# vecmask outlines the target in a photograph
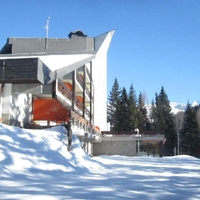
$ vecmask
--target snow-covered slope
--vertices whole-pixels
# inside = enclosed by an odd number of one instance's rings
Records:
[[[179,112],[184,112],[186,108],[187,103],[186,105],[186,103],[182,103],[170,102],[171,110],[172,108],[172,113],[177,114]]]
[[[196,158],[184,155],[180,156],[162,158],[148,157],[103,156],[91,158],[85,153],[81,147],[81,143],[77,137],[73,135],[72,149],[71,153],[67,151],[66,134],[65,130],[62,126],[58,126],[51,129],[43,130],[34,130],[22,129],[5,125],[0,123],[0,200],[55,200],[78,199],[141,199],[147,200],[154,199],[200,199],[200,160]]]
[[[188,103],[182,103],[170,102],[170,105],[172,109],[172,113],[176,114],[176,113],[184,111],[182,112],[184,112],[186,108],[187,104]],[[193,101],[195,102],[191,103],[191,106],[194,107],[199,105],[200,103],[200,101]]]
[[[171,109],[173,114],[177,114],[179,112],[184,112],[186,108],[187,104],[188,103],[180,103],[174,102],[170,102]],[[147,104],[146,107],[148,115],[149,113],[150,115],[151,104]],[[196,101],[190,104],[193,106],[194,108],[194,106],[198,106],[200,103],[200,101]]]

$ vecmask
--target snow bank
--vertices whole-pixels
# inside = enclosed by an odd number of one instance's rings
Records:
[[[21,200],[28,199],[56,200],[75,199],[156,199],[200,199],[200,160],[196,158],[184,155],[180,156],[159,158],[149,157],[104,156],[90,158],[81,147],[79,139],[73,134],[72,148],[71,152],[67,152],[67,135],[63,126],[57,126],[51,129],[39,130],[31,130],[18,128],[0,124],[0,200],[13,199]]]
[[[67,135],[65,129],[61,126],[57,126],[50,129],[42,130],[36,130],[22,129],[1,124],[0,125],[0,152],[1,170],[3,170],[3,176],[5,176],[12,171],[16,173],[28,173],[28,171],[34,170],[35,172],[43,170],[61,170],[65,172],[70,171],[74,171],[77,166],[77,162],[79,161],[78,165],[82,167],[88,167],[87,161],[90,162],[91,158],[84,152],[80,145],[81,145],[79,139],[73,134],[72,152],[67,152]]]

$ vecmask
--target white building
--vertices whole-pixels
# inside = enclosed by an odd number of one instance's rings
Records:
[[[42,123],[46,125],[54,124],[71,120],[74,126],[74,131],[81,137],[86,138],[85,133],[87,133],[87,137],[90,138],[90,133],[100,133],[99,129],[107,132],[107,52],[113,35],[115,31],[114,30],[93,38],[88,37],[81,31],[71,32],[68,38],[8,38],[7,42],[0,52],[0,121],[6,124],[24,127],[34,126]]]

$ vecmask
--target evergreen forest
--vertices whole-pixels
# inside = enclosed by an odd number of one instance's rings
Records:
[[[145,99],[145,95],[140,92],[138,97],[132,83],[128,92],[125,87],[121,88],[118,82],[117,78],[115,78],[114,83],[109,94],[108,98],[107,121],[110,123],[111,131],[133,131],[137,128],[141,131],[158,131],[165,135],[166,141],[164,147],[165,156],[174,155],[174,148],[179,146],[178,150],[178,154],[185,154],[200,158],[200,105],[198,106],[192,107],[188,101],[185,112],[181,112],[176,114],[173,114],[171,109],[170,102],[166,93],[163,86],[161,88],[160,93],[155,93],[155,99],[153,99],[151,103],[150,110],[146,108]]]

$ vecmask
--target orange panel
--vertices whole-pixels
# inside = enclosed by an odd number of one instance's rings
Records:
[[[83,103],[83,98],[80,96],[76,96],[77,99],[82,103]]]
[[[72,86],[69,82],[66,82],[65,85],[68,89],[70,89],[71,92],[73,88]]]
[[[38,120],[55,121],[69,121],[68,113],[67,109],[63,107],[61,103],[56,99],[34,99],[33,102],[33,119],[34,121]]]
[[[100,131],[100,128],[98,126],[94,126],[94,128]]]
[[[79,75],[83,82],[84,79],[84,76],[81,74],[79,74]]]

